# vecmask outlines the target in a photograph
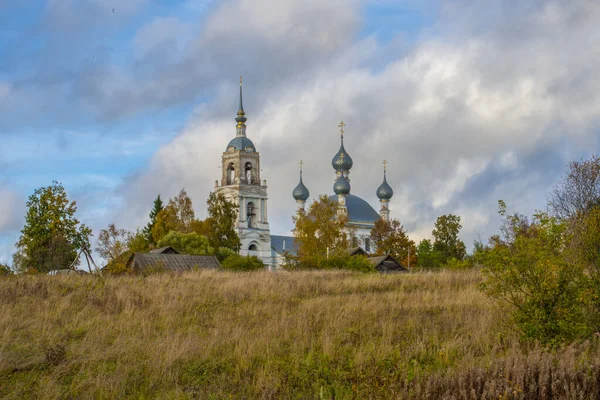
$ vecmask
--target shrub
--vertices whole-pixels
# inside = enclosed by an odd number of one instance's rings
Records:
[[[264,269],[265,265],[263,263],[258,257],[254,256],[242,256],[237,254],[233,254],[228,257],[222,261],[221,265],[225,270],[236,271],[254,271]]]
[[[219,261],[223,261],[227,258],[233,255],[234,255],[238,254],[233,250],[229,248],[225,247],[219,247],[216,252],[215,255]]]
[[[289,269],[310,270],[347,270],[363,272],[376,272],[376,270],[366,257],[362,256],[351,256],[344,254],[333,254],[328,257],[318,255],[306,257],[297,260],[297,262],[290,265]]]
[[[12,275],[13,273],[12,269],[6,264],[4,264],[0,263],[0,276],[5,276]]]

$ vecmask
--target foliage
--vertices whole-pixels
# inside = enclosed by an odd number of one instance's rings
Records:
[[[495,246],[485,253],[483,270],[486,278],[482,286],[489,295],[500,300],[515,321],[525,339],[538,341],[547,346],[554,347],[582,336],[590,332],[583,318],[582,296],[585,285],[581,268],[576,264],[567,262],[563,253],[569,239],[566,234],[565,224],[543,212],[536,213],[532,222],[527,224],[527,229],[523,230],[518,215],[507,215],[501,202],[500,213],[505,216],[504,229],[513,229],[512,234],[505,236],[502,240],[493,242]]]
[[[563,219],[567,219],[580,215],[584,215],[600,205],[600,158],[594,155],[590,160],[570,163],[568,174],[556,185],[549,197],[549,204],[554,216]]]
[[[460,261],[463,260],[466,254],[466,246],[459,237],[460,230],[462,226],[460,223],[460,216],[449,214],[447,215],[443,215],[437,218],[434,230],[431,232],[434,238],[433,249],[441,254],[441,262],[445,263],[451,258],[455,258]]]
[[[143,231],[147,238],[148,242],[152,245],[157,245],[152,235],[152,230],[156,223],[156,219],[158,215],[165,207],[159,194],[154,201],[153,208],[149,215],[150,220],[146,226]]]
[[[92,231],[80,222],[75,216],[77,208],[75,201],[69,202],[66,192],[61,184],[55,181],[51,185],[36,189],[27,202],[26,221],[17,244],[17,252],[13,258],[13,265],[19,272],[47,272],[51,270],[69,267],[74,262],[78,266],[77,254],[78,250],[90,248],[89,237]]]
[[[442,264],[441,260],[442,256],[438,251],[433,248],[432,242],[428,239],[422,239],[417,248],[417,263],[419,267],[424,268],[433,268],[438,267]]]
[[[12,269],[6,264],[2,263],[0,263],[0,276],[5,276],[12,275],[13,273]]]
[[[157,213],[155,223],[151,230],[152,238],[152,243],[158,243],[162,237],[171,231],[176,231],[184,233],[188,233],[192,232],[192,226],[195,219],[195,214],[193,209],[192,202],[185,189],[182,189],[176,197],[170,199],[167,205]]]
[[[126,265],[131,256],[136,252],[147,252],[150,250],[146,235],[143,230],[138,229],[135,233],[129,232],[126,233],[125,242],[125,250],[116,258],[105,266],[103,271],[112,274],[121,274],[129,272]]]
[[[329,257],[314,254],[301,259],[297,259],[293,262],[286,265],[286,269],[291,270],[347,270],[359,272],[377,272],[374,266],[363,256],[351,256],[344,252],[330,254]]]
[[[238,254],[233,250],[229,248],[225,247],[220,247],[216,250],[215,255],[219,261],[223,261],[224,260],[230,256]]]
[[[240,246],[240,241],[236,231],[236,224],[238,216],[238,206],[227,200],[223,193],[216,194],[211,192],[207,201],[208,209],[208,218],[200,224],[196,225],[195,231],[206,236],[211,246],[216,249],[224,247],[234,250],[238,250]]]
[[[298,211],[297,215],[293,218],[295,225],[294,231],[298,257],[301,263],[308,261],[315,257],[324,257],[328,254],[336,254],[342,252],[349,248],[348,237],[344,231],[344,227],[347,221],[347,217],[338,217],[336,203],[326,196],[323,195],[317,200],[312,203],[307,213],[302,210]]]
[[[243,272],[254,271],[258,270],[265,269],[265,265],[263,263],[258,257],[254,256],[243,256],[236,254],[232,254],[221,262],[223,269],[230,271],[238,271]]]
[[[117,229],[114,223],[109,225],[107,229],[102,229],[99,234],[96,250],[102,258],[103,258],[109,263],[114,263],[123,253],[127,251],[127,246],[128,232],[124,229]]]
[[[214,253],[214,249],[210,246],[207,238],[194,232],[188,233],[183,233],[175,231],[171,231],[160,240],[157,245],[158,247],[171,246],[177,251],[182,254],[197,255],[211,255]]]
[[[376,246],[376,255],[384,255],[388,254],[400,262],[405,267],[409,265],[413,268],[417,263],[417,252],[415,242],[409,238],[404,228],[398,220],[393,219],[389,222],[379,218],[375,223],[371,231],[371,236]],[[409,253],[410,255],[410,263],[409,260]]]

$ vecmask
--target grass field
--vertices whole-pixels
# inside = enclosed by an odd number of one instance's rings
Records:
[[[369,275],[340,272],[250,273],[197,272],[180,275],[161,274],[148,277],[109,277],[103,280],[87,276],[20,276],[0,279],[0,397],[9,399],[40,398],[233,399],[396,398],[532,398],[600,398],[600,351],[597,343],[580,343],[550,354],[522,344],[495,306],[476,288],[481,278],[477,271],[386,275]]]

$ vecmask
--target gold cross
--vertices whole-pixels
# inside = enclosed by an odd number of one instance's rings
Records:
[[[304,162],[302,160],[299,162],[300,166],[300,171],[302,172]]]
[[[339,125],[341,134],[341,137],[345,136],[344,135],[344,130],[345,124],[342,120]]]
[[[383,163],[384,168],[384,172],[386,172],[387,168],[387,164],[388,164],[387,160],[383,160],[382,165]]]

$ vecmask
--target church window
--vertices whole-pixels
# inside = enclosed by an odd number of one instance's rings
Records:
[[[234,163],[230,163],[227,168],[227,185],[231,185],[234,184],[235,180],[235,168],[233,164]]]
[[[256,219],[255,216],[256,216],[255,211],[255,206],[253,202],[249,202],[247,206],[247,217],[248,227],[250,228],[254,228]]]
[[[366,252],[370,252],[371,250],[371,243],[370,238],[365,238],[365,250]]]
[[[258,249],[257,245],[253,243],[249,247],[249,254],[252,255],[256,255]]]
[[[245,171],[246,183],[248,184],[252,184],[252,164],[249,162],[248,161],[245,165]]]
[[[359,246],[359,242],[357,237],[355,236],[353,236],[352,239],[352,247],[357,247]]]

